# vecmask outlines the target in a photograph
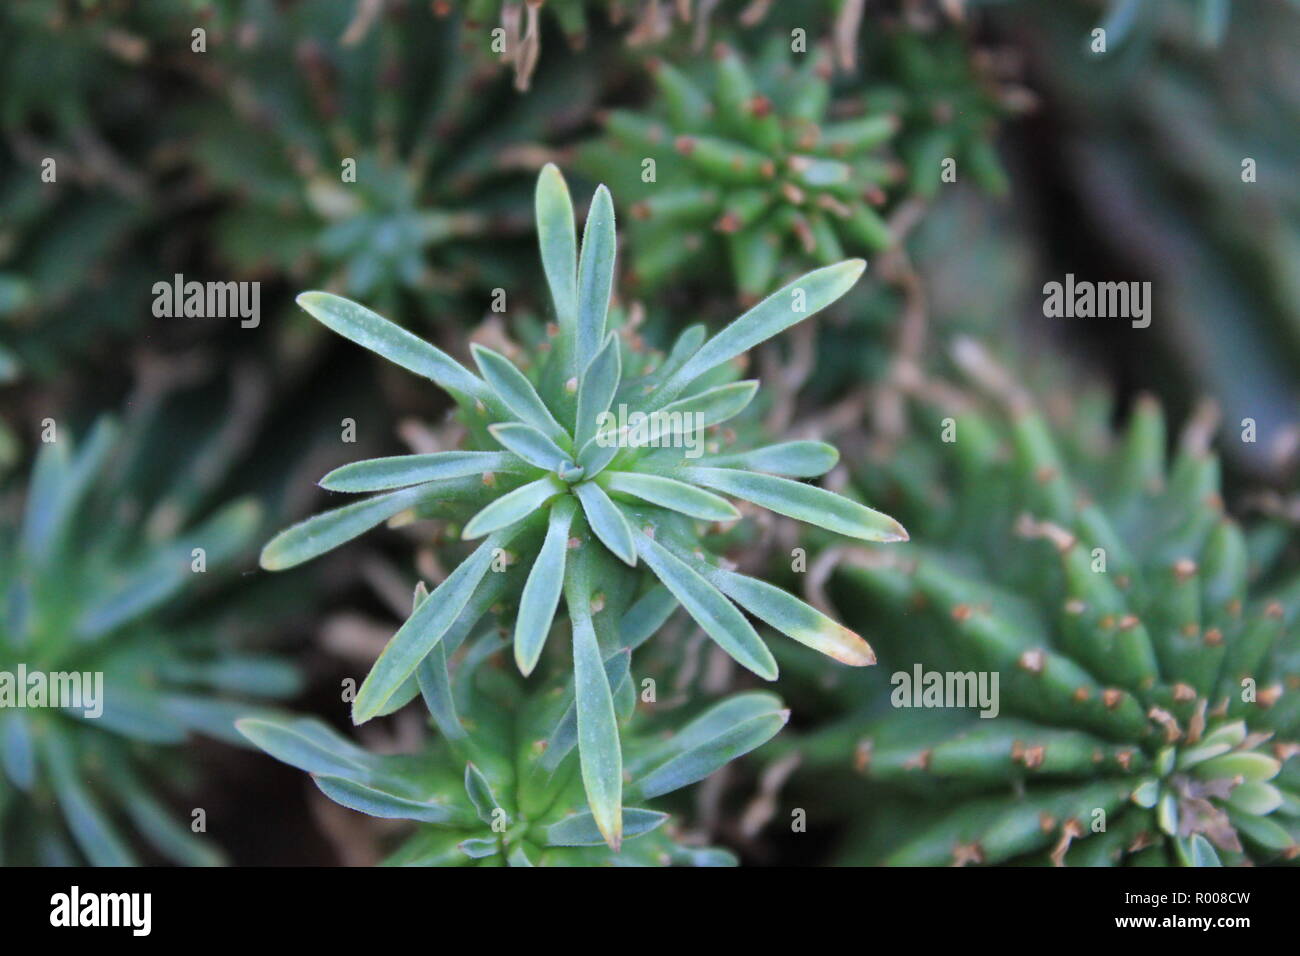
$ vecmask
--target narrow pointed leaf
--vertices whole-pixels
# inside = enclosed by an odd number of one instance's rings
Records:
[[[649,567],[711,638],[743,666],[767,680],[774,680],[778,673],[777,665],[769,650],[744,616],[727,598],[701,576],[648,535],[637,534],[636,544],[641,556]]]
[[[300,294],[296,300],[303,309],[328,328],[404,368],[429,379],[444,389],[487,402],[491,396],[484,382],[445,353],[385,318],[355,302],[327,292],[311,291]]]
[[[587,481],[575,486],[575,492],[582,506],[588,522],[599,540],[614,554],[629,565],[636,565],[636,547],[633,540],[633,532],[624,515],[601,488],[593,482]]]
[[[464,780],[465,790],[480,820],[489,826],[494,825],[494,814],[500,808],[500,804],[488,780],[473,763],[469,761],[466,765]]]
[[[496,500],[477,513],[466,525],[462,533],[463,539],[470,540],[511,525],[525,518],[543,506],[546,501],[565,490],[563,484],[550,475],[520,487]]]
[[[572,703],[573,693],[571,687],[568,692],[569,705],[547,738],[547,744],[539,763],[540,767],[550,773],[554,772],[577,745],[577,729],[576,706]],[[628,649],[623,648],[606,658],[604,662],[606,681],[611,688],[618,687],[629,673],[630,667],[630,653]]]
[[[564,463],[569,461],[570,456],[543,433],[530,425],[517,422],[491,425],[489,430],[493,437],[511,452],[531,465],[549,471],[555,471]]]
[[[664,384],[664,390],[671,395],[679,394],[682,389],[695,379],[832,304],[854,285],[866,267],[864,260],[852,259],[815,270],[793,281],[757,304],[708,341]]]
[[[821,488],[784,478],[729,469],[699,467],[682,469],[684,479],[751,502],[774,512],[841,534],[862,540],[886,542],[907,541],[908,535],[904,528],[892,518],[841,496]]]
[[[626,443],[633,447],[643,446],[666,447],[675,444],[674,440],[681,436],[700,432],[705,428],[725,422],[739,414],[750,404],[757,393],[758,382],[749,380],[714,387],[663,406],[652,415],[643,436],[631,431]]]
[[[546,537],[526,581],[517,612],[514,639],[515,659],[521,673],[527,676],[532,672],[542,651],[553,622],[563,585],[569,531],[575,507],[573,499],[567,496],[551,508]]]
[[[377,818],[411,820],[428,823],[465,825],[465,815],[455,808],[440,803],[418,800],[393,794],[347,778],[319,775],[314,777],[315,784],[328,797],[335,802],[352,810]]]
[[[577,408],[577,423],[575,431],[575,448],[581,448],[595,435],[599,417],[608,410],[619,386],[621,374],[621,352],[617,336],[611,332],[603,346],[586,368],[579,385]]]
[[[456,620],[489,569],[496,549],[505,546],[509,539],[503,532],[489,537],[440,584],[402,626],[387,645],[363,682],[353,703],[353,721],[361,724],[377,715],[385,703],[415,671],[420,663]]]
[[[556,442],[567,444],[570,438],[553,416],[527,377],[505,357],[494,351],[475,343],[471,348],[476,363],[492,391],[510,412],[527,424],[531,425]]]
[[[838,463],[839,453],[832,445],[817,441],[792,441],[763,447],[740,453],[710,457],[703,464],[714,467],[736,468],[796,478],[807,478],[818,477],[828,472]]]
[[[617,851],[622,842],[622,758],[613,698],[588,608],[592,597],[582,574],[571,571],[568,584],[568,599],[573,628],[574,686],[580,766],[588,801],[596,826],[608,845]]]
[[[592,814],[588,811],[566,817],[546,828],[546,845],[555,847],[578,846],[599,846],[605,842]],[[655,830],[670,818],[668,814],[646,809],[629,807],[623,809],[623,838],[629,840]]]
[[[708,577],[725,594],[759,619],[797,641],[852,667],[875,664],[876,658],[870,646],[858,635],[796,597],[767,582],[716,567]]]
[[[368,754],[319,721],[303,718],[284,720],[265,718],[246,718],[237,721],[235,726],[241,734],[259,748],[281,761],[311,774],[344,778],[356,780],[369,778]]]
[[[627,494],[653,504],[705,521],[729,521],[738,519],[741,515],[726,499],[669,477],[631,472],[613,472],[605,471],[600,483],[610,492]]]
[[[366,492],[390,490],[438,480],[467,477],[492,472],[517,472],[523,470],[521,463],[505,452],[452,451],[428,454],[408,455],[372,459],[348,464],[329,472],[319,483],[323,489],[339,492]]]
[[[476,838],[467,839],[458,844],[458,849],[464,854],[472,859],[482,859],[495,856],[500,852],[501,846],[498,840],[490,838]]]
[[[563,328],[572,330],[576,324],[577,308],[577,248],[574,210],[566,182],[555,164],[548,163],[541,171],[536,187],[535,206],[540,251],[544,270],[554,303],[558,324]]]
[[[313,516],[277,534],[261,551],[260,566],[270,572],[294,567],[337,547],[411,507],[428,493],[418,485],[372,498]]]
[[[578,272],[577,360],[579,369],[585,368],[599,348],[604,337],[608,307],[612,292],[617,242],[616,238],[614,207],[609,191],[604,185],[599,185],[593,197],[584,229]]]
[[[788,721],[790,711],[774,708],[727,723],[715,720],[701,724],[685,746],[663,763],[646,772],[635,784],[635,791],[648,798],[671,792],[699,781],[736,758],[751,751],[774,737]],[[711,733],[698,732],[706,728]]]

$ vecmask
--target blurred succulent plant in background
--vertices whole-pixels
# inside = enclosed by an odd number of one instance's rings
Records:
[[[1248,531],[1224,513],[1217,459],[1206,446],[1213,426],[1203,415],[1191,420],[1168,466],[1164,418],[1154,400],[1140,400],[1122,437],[1110,435],[1111,404],[1095,393],[1053,404],[1023,389],[970,340],[960,340],[955,354],[995,399],[990,402],[952,391],[917,405],[916,436],[889,461],[864,461],[864,488],[906,516],[924,545],[853,555],[840,569],[837,602],[847,615],[882,622],[876,643],[889,670],[1000,675],[1000,708],[990,720],[972,710],[863,710],[807,741],[815,763],[843,761],[887,793],[911,793],[904,812],[878,819],[847,857],[863,862],[921,865],[1050,861],[1060,865],[1265,863],[1296,859],[1300,841],[1300,642],[1300,577],[1285,556],[1289,530],[1273,523]],[[1055,428],[1042,407],[1059,409]]]
[[[517,271],[500,239],[525,232],[529,221],[516,211],[527,203],[527,183],[516,172],[537,169],[546,153],[539,142],[579,117],[594,91],[589,75],[573,70],[547,75],[528,99],[520,99],[479,63],[456,54],[456,31],[423,8],[385,7],[358,28],[349,4],[283,6],[267,3],[248,6],[235,33],[248,39],[229,45],[199,73],[211,90],[224,100],[200,112],[198,158],[207,178],[231,199],[216,228],[220,256],[243,271],[292,275],[298,284],[319,284],[394,310],[430,300],[443,307],[470,290],[491,290]]]
[[[243,500],[200,516],[196,491],[206,486],[205,476],[222,469],[221,439],[195,450],[195,469],[180,469],[157,498],[140,496],[159,449],[158,434],[148,418],[134,417],[125,427],[101,418],[76,451],[65,426],[48,419],[21,512],[21,495],[6,495],[0,541],[4,617],[0,632],[0,670],[7,676],[7,702],[0,715],[0,854],[6,863],[71,863],[83,859],[98,866],[134,863],[140,840],[161,857],[191,865],[220,862],[223,854],[192,829],[190,813],[175,810],[166,798],[185,786],[188,769],[177,748],[193,733],[241,744],[233,720],[267,701],[294,693],[296,672],[283,661],[241,650],[229,631],[230,610],[221,600],[202,602],[216,594],[204,578],[218,577],[250,544],[259,527],[256,503]],[[31,696],[40,682],[51,696],[62,675],[75,675],[88,702],[99,685],[98,699],[84,708]]]
[[[1058,243],[1058,271],[1084,272],[1093,256],[1151,281],[1160,301],[1151,329],[1110,347],[1124,367],[1123,378],[1160,391],[1175,406],[1190,407],[1199,394],[1212,394],[1223,408],[1223,453],[1236,466],[1273,481],[1296,461],[1295,411],[1300,402],[1300,285],[1294,265],[1300,253],[1300,197],[1291,185],[1300,175],[1300,157],[1291,135],[1300,100],[1293,78],[1294,50],[1300,42],[1300,8],[1288,3],[1236,5],[1231,27],[1212,53],[1162,41],[1099,59],[1078,49],[1093,11],[1081,4],[1050,11],[1028,3],[1017,24],[1027,31],[1028,56],[1037,66],[1036,82],[1057,112],[1071,117],[1054,148],[1061,161],[1038,164],[1054,194],[1080,197],[1067,214],[1075,234]],[[1244,443],[1233,438],[1245,417],[1257,424],[1258,441]],[[1192,4],[1166,2],[1151,7],[1190,8]]]
[[[152,184],[152,153],[166,142],[166,131],[141,119],[158,110],[163,96],[151,83],[156,32],[165,42],[171,19],[166,4],[146,2],[109,16],[109,4],[75,4],[37,0],[0,8],[0,353],[0,381],[15,378],[19,370],[43,380],[61,370],[70,356],[81,354],[102,341],[97,332],[122,333],[137,325],[147,301],[149,270],[136,250],[143,223],[164,208]]]
[[[881,71],[888,80],[861,93],[862,109],[890,112],[901,119],[898,148],[907,168],[910,192],[929,199],[936,196],[942,184],[968,180],[994,195],[1006,195],[1010,181],[995,148],[996,136],[1004,119],[1030,108],[1033,101],[1027,92],[1013,82],[1014,70],[994,52],[974,46],[962,32],[949,28],[926,34],[900,28],[879,38],[875,56],[884,61]]]
[[[856,114],[833,113],[828,56],[823,52],[792,57],[785,40],[778,37],[752,63],[724,43],[715,47],[712,73],[698,78],[664,60],[651,66],[658,94],[653,113],[615,109],[605,117],[606,138],[583,148],[581,167],[611,181],[634,219],[631,276],[640,287],[654,288],[694,265],[713,261],[713,242],[726,254],[741,300],[752,303],[768,293],[792,269],[840,261],[847,249],[862,252],[883,249],[891,243],[889,231],[876,209],[885,199],[884,188],[899,178],[901,169],[880,150],[898,132],[899,118],[886,110],[864,110]]]
[[[595,822],[613,848],[621,842],[622,763],[613,691],[631,686],[605,673],[611,655],[621,676],[628,665],[615,624],[637,601],[661,616],[679,602],[714,641],[743,666],[768,681],[778,676],[775,660],[737,604],[778,630],[849,664],[871,664],[871,649],[856,635],[779,588],[726,569],[708,558],[701,524],[735,521],[740,515],[724,494],[862,541],[905,541],[906,533],[893,519],[826,490],[793,479],[823,475],[838,459],[831,445],[796,441],[748,450],[727,450],[704,436],[742,411],[757,391],[756,381],[734,382],[736,357],[835,301],[858,279],[865,264],[851,260],[822,268],[777,291],[708,340],[701,326],[686,330],[663,362],[650,369],[607,322],[614,275],[616,240],[612,199],[602,186],[592,199],[579,256],[572,204],[559,169],[548,165],[537,181],[536,208],[541,254],[555,308],[553,335],[527,374],[501,354],[476,345],[477,376],[437,349],[354,302],[317,291],[300,295],[299,303],[325,326],[443,387],[456,401],[469,438],[467,450],[372,460],[341,467],[321,481],[328,490],[382,494],[308,519],[276,536],[263,550],[262,566],[273,571],[300,564],[396,516],[442,517],[461,523],[461,538],[482,541],[413,613],[389,644],[356,694],[352,715],[358,724],[396,708],[420,692],[424,667],[440,674],[461,637],[496,603],[518,604],[513,627],[514,656],[522,674],[530,674],[539,660],[562,594],[572,628],[574,681],[582,774]],[[531,569],[520,590],[503,571],[526,560]]]
[[[386,860],[387,865],[453,866],[458,865],[733,865],[736,859],[727,851],[704,846],[670,822],[669,814],[639,805],[689,785],[776,735],[789,716],[775,696],[761,692],[740,693],[713,705],[674,734],[649,734],[644,715],[630,713],[635,698],[628,696],[620,720],[631,723],[624,739],[626,798],[639,804],[625,809],[621,844],[610,850],[588,807],[574,753],[577,741],[574,691],[562,677],[531,688],[519,676],[487,662],[510,644],[492,623],[479,624],[453,674],[440,673],[441,689],[422,678],[425,701],[441,737],[411,754],[381,755],[363,749],[316,719],[251,718],[238,722],[241,732],[268,753],[309,773],[322,792],[344,806],[372,816],[418,823]],[[620,621],[623,639],[632,644],[648,636],[644,617],[634,610]],[[417,590],[416,603],[430,599],[422,586]],[[619,679],[617,668],[609,667],[611,679]]]

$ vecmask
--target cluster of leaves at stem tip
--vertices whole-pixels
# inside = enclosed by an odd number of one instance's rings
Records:
[[[799,479],[821,476],[837,463],[837,451],[824,443],[804,440],[689,459],[682,450],[683,430],[717,426],[742,412],[755,396],[757,381],[734,381],[736,357],[835,301],[860,277],[866,263],[853,259],[816,270],[772,294],[711,338],[698,325],[683,332],[660,367],[627,378],[628,344],[606,325],[615,274],[616,238],[610,191],[598,187],[589,208],[579,257],[573,206],[560,171],[548,164],[538,179],[536,209],[541,255],[555,310],[554,334],[528,376],[500,353],[474,345],[475,374],[441,351],[358,304],[324,292],[305,292],[297,300],[313,317],[331,329],[444,388],[457,402],[470,446],[465,450],[377,459],[343,466],[321,480],[327,490],[381,494],[311,518],[275,536],[262,552],[262,567],[273,571],[300,564],[403,512],[463,521],[462,539],[482,542],[445,578],[396,633],[357,692],[352,717],[360,724],[418,694],[416,670],[463,614],[483,613],[476,599],[495,588],[494,557],[532,563],[518,600],[513,635],[515,661],[526,676],[537,664],[562,595],[570,621],[582,778],[598,827],[612,847],[621,840],[622,761],[606,658],[621,651],[612,606],[647,570],[722,649],[747,669],[768,681],[778,676],[775,659],[740,608],[802,643],[855,666],[874,662],[864,640],[781,589],[731,570],[706,555],[700,528],[740,517],[727,496],[864,541],[905,541],[907,532],[890,517]],[[604,414],[621,405],[648,415],[649,427],[628,430],[629,417]]]
[[[899,165],[879,151],[901,128],[897,113],[872,107],[846,118],[832,119],[829,53],[791,58],[787,42],[778,36],[752,63],[726,44],[715,46],[713,76],[697,78],[667,62],[655,61],[651,68],[659,96],[651,114],[615,109],[606,116],[607,138],[586,148],[582,163],[594,171],[622,170],[627,175],[616,183],[637,222],[633,274],[639,283],[653,287],[700,252],[712,234],[721,237],[742,301],[751,302],[770,291],[788,259],[802,266],[840,262],[846,247],[869,253],[891,245],[890,230],[875,208],[885,201],[885,188],[902,177]],[[656,162],[653,182],[641,181],[645,158]]]
[[[44,675],[48,692],[81,687],[83,706],[0,706],[0,863],[55,865],[130,865],[138,859],[129,830],[156,853],[179,864],[210,865],[223,859],[218,849],[177,819],[160,793],[182,783],[185,766],[173,749],[195,733],[243,746],[233,721],[263,709],[254,703],[293,695],[300,685],[295,670],[285,661],[239,651],[217,635],[232,610],[179,609],[175,600],[249,548],[258,530],[258,508],[252,500],[236,501],[195,522],[197,493],[206,483],[196,472],[221,473],[225,448],[219,435],[192,457],[195,467],[175,469],[165,493],[145,501],[139,489],[141,462],[149,458],[157,434],[135,423],[125,428],[106,416],[91,429],[79,448],[63,433],[39,448],[20,520],[7,506],[0,516],[0,671],[12,675]],[[194,567],[196,548],[202,550],[202,575]],[[98,694],[92,683],[102,674]]]
[[[1050,428],[1041,397],[1001,385],[994,403],[918,408],[915,435],[938,434],[940,416],[951,416],[959,440],[948,443],[916,440],[863,474],[863,487],[906,517],[926,545],[912,543],[840,568],[847,598],[882,627],[879,652],[892,669],[999,673],[1000,714],[988,720],[964,710],[901,711],[842,722],[808,751],[838,756],[885,791],[902,791],[905,810],[862,862],[916,865],[1011,862],[1068,865],[1237,865],[1300,860],[1300,694],[1296,690],[1300,577],[1285,561],[1288,527],[1271,521],[1245,528],[1224,512],[1217,457],[1207,448],[1212,426],[1194,416],[1167,467],[1165,418],[1154,399],[1139,400],[1122,435],[1112,435],[1113,404],[1097,395],[1073,396],[1064,428]],[[989,368],[968,340],[957,351],[974,368]]]

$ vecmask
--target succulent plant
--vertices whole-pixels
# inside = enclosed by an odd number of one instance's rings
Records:
[[[1246,416],[1258,425],[1259,442],[1225,441],[1222,452],[1230,463],[1274,480],[1285,467],[1289,431],[1300,397],[1300,288],[1293,265],[1300,249],[1300,197],[1289,186],[1300,174],[1300,156],[1288,141],[1289,120],[1300,108],[1300,91],[1287,81],[1289,54],[1300,42],[1300,10],[1284,4],[1236,4],[1232,25],[1215,55],[1190,55],[1162,44],[1153,48],[1131,43],[1102,57],[1077,54],[1096,10],[1084,4],[1064,5],[1058,13],[1027,4],[1017,28],[1030,28],[1040,69],[1035,81],[1054,105],[1074,118],[1060,146],[1064,162],[1052,166],[1053,192],[1088,198],[1069,219],[1072,234],[1084,230],[1082,244],[1106,261],[1121,261],[1161,292],[1161,316],[1147,332],[1153,341],[1130,353],[1123,376],[1190,405],[1198,394],[1211,393],[1223,407],[1223,422],[1234,430]],[[1080,259],[1069,253],[1057,257],[1053,271],[1081,271]]]
[[[860,852],[873,862],[918,865],[1043,861],[1069,865],[1258,863],[1295,859],[1300,835],[1300,697],[1299,576],[1282,568],[1286,529],[1267,526],[1250,535],[1225,512],[1205,419],[1194,418],[1167,467],[1164,418],[1154,400],[1140,400],[1121,439],[1110,436],[1111,406],[1094,394],[1077,399],[1056,430],[1024,390],[1011,383],[967,339],[957,352],[999,397],[991,404],[949,399],[918,413],[918,436],[888,462],[867,462],[864,487],[908,516],[920,545],[859,555],[841,565],[837,604],[881,624],[872,635],[889,672],[998,675],[994,717],[953,709],[863,713],[811,738],[806,746],[826,761],[851,764],[884,792],[913,794],[901,816],[871,825]]]
[[[651,65],[659,97],[651,114],[615,109],[606,114],[606,139],[585,148],[583,167],[613,181],[636,221],[631,275],[647,288],[659,285],[687,264],[712,262],[710,242],[724,246],[741,299],[752,302],[771,291],[787,268],[842,260],[845,248],[870,252],[890,245],[889,230],[875,209],[884,199],[883,188],[898,177],[899,168],[879,151],[898,130],[898,116],[883,110],[832,118],[828,58],[820,53],[791,58],[786,42],[778,38],[752,64],[729,46],[717,45],[712,77],[701,83],[670,63],[659,61]],[[653,178],[646,172],[653,159]]]
[[[574,753],[578,738],[573,688],[561,678],[531,688],[516,674],[488,662],[510,643],[490,625],[466,643],[465,654],[442,694],[426,689],[425,698],[442,739],[428,741],[417,753],[390,755],[371,754],[316,719],[249,718],[238,723],[242,733],[273,756],[312,774],[317,788],[343,806],[373,816],[417,823],[385,861],[389,865],[731,865],[735,858],[727,851],[695,844],[669,823],[669,814],[640,806],[642,802],[685,787],[776,735],[789,715],[773,695],[761,692],[740,693],[714,705],[668,737],[637,730],[644,716],[630,713],[633,698],[629,697],[622,718],[632,720],[625,741],[626,798],[639,804],[625,809],[621,845],[612,853],[588,808]],[[638,615],[629,613],[622,622],[628,640],[637,639]],[[420,587],[416,596],[417,607],[429,594]]]
[[[882,45],[878,54],[885,84],[865,91],[861,98],[865,109],[891,112],[902,120],[897,147],[906,165],[911,193],[927,198],[935,196],[944,180],[945,160],[954,160],[956,181],[970,180],[993,195],[1005,195],[1010,184],[993,142],[1004,118],[1028,107],[1030,101],[1020,89],[1005,83],[996,57],[972,47],[964,34],[952,28],[925,34],[899,29],[881,38]]]
[[[152,195],[145,157],[160,141],[159,131],[140,120],[157,107],[158,96],[148,83],[150,42],[141,29],[169,22],[162,5],[149,1],[113,15],[98,5],[36,1],[0,9],[0,353],[0,384],[22,375],[44,380],[70,357],[103,340],[102,332],[120,332],[135,325],[147,311],[148,282],[158,269],[133,253],[147,198],[165,206]]]
[[[221,49],[211,69],[200,74],[223,101],[198,112],[198,156],[205,174],[231,201],[215,226],[219,255],[244,272],[290,274],[296,283],[319,285],[370,301],[385,310],[410,309],[413,303],[462,304],[461,293],[499,287],[517,271],[501,239],[524,234],[529,221],[513,211],[527,204],[527,181],[515,173],[538,168],[539,139],[578,117],[593,94],[590,78],[579,70],[546,77],[528,100],[519,99],[493,73],[455,51],[456,31],[423,9],[388,9],[354,36],[351,5],[258,5],[246,11],[234,33],[252,38]]]
[[[155,852],[178,863],[219,863],[221,852],[192,830],[188,812],[181,821],[158,790],[176,792],[187,770],[176,749],[193,732],[241,744],[233,720],[266,700],[294,692],[297,674],[284,662],[240,650],[223,630],[223,618],[197,600],[200,583],[246,549],[259,528],[256,504],[238,501],[194,522],[194,491],[204,482],[189,469],[181,469],[169,491],[151,502],[141,499],[142,469],[156,452],[138,421],[125,429],[103,418],[74,453],[71,438],[54,423],[35,460],[24,513],[19,519],[16,495],[6,499],[0,533],[0,562],[4,615],[0,631],[0,742],[0,853],[6,862],[68,863],[83,858],[96,865],[123,865],[137,859],[125,823]],[[60,677],[79,684],[84,705],[80,710],[52,697]],[[198,469],[219,468],[215,443],[194,456]]]
[[[823,475],[838,459],[831,445],[793,441],[739,452],[704,443],[704,429],[720,426],[749,405],[758,383],[734,381],[736,357],[836,300],[858,279],[865,263],[850,260],[816,270],[768,297],[710,339],[698,325],[684,332],[662,364],[648,370],[607,322],[614,272],[616,239],[611,194],[602,186],[592,199],[579,258],[571,200],[558,168],[544,168],[535,195],[541,255],[555,308],[554,334],[527,374],[501,354],[479,345],[472,350],[479,374],[357,303],[316,291],[298,296],[303,309],[331,329],[439,385],[455,399],[468,435],[466,450],[362,461],[334,470],[321,481],[326,490],[382,494],[305,520],[275,537],[262,552],[261,566],[272,571],[300,564],[402,514],[457,521],[462,539],[481,542],[398,630],[357,692],[352,717],[358,724],[402,705],[445,671],[446,657],[492,604],[518,603],[513,628],[514,657],[522,674],[534,671],[563,593],[571,626],[582,775],[596,823],[612,847],[620,843],[622,774],[613,693],[622,683],[608,678],[605,665],[623,646],[614,625],[632,607],[660,622],[678,601],[720,647],[746,668],[768,681],[778,676],[775,660],[737,604],[778,630],[849,664],[871,664],[871,650],[859,637],[780,589],[719,566],[706,554],[699,523],[733,522],[740,515],[724,494],[856,539],[882,541],[907,539],[897,522],[854,501],[794,479]],[[525,583],[505,571],[523,562],[531,567]]]

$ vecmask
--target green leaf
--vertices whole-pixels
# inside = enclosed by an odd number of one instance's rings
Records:
[[[709,578],[721,591],[759,619],[797,641],[849,666],[867,666],[876,663],[876,657],[869,645],[858,635],[796,597],[767,582],[720,568],[713,568]]]
[[[547,738],[547,744],[538,765],[549,773],[553,773],[577,744],[577,728],[576,707],[573,702],[573,692],[571,687],[566,696],[568,706]],[[624,647],[605,658],[604,665],[607,684],[612,688],[619,686],[630,671],[630,651]]]
[[[466,824],[465,815],[453,807],[434,802],[422,801],[400,796],[346,778],[326,775],[316,775],[313,779],[318,788],[333,801],[349,809],[377,818],[410,820],[436,824]]]
[[[646,437],[642,439],[634,434],[627,440],[630,447],[647,446],[667,447],[677,437],[727,421],[739,414],[751,403],[758,390],[758,381],[748,380],[714,387],[668,404],[651,414],[649,427],[645,429]]]
[[[458,844],[458,849],[472,859],[482,859],[497,855],[501,849],[500,841],[493,838],[469,838]]]
[[[621,375],[621,351],[616,333],[611,333],[603,346],[583,372],[579,386],[574,447],[580,449],[595,435],[599,417],[608,410],[619,386]]]
[[[591,812],[583,811],[566,817],[546,828],[545,833],[546,845],[554,847],[599,846],[606,842]],[[647,809],[623,808],[623,839],[629,840],[655,830],[670,818],[668,814]]]
[[[728,469],[696,467],[682,470],[681,475],[687,480],[751,502],[774,512],[847,536],[867,541],[894,542],[909,540],[906,530],[893,518],[821,488],[784,478]]]
[[[638,534],[636,538],[636,545],[641,556],[649,567],[711,638],[740,664],[766,680],[774,680],[778,673],[777,665],[769,650],[740,611],[706,580],[647,534]]]
[[[476,343],[470,347],[480,371],[496,396],[518,419],[534,427],[559,444],[568,445],[571,439],[555,419],[527,377],[505,357],[490,349]]]
[[[1247,781],[1234,787],[1227,798],[1229,804],[1237,809],[1255,816],[1263,816],[1271,813],[1283,804],[1282,793],[1270,783],[1259,781]]]
[[[475,514],[463,529],[462,539],[470,540],[509,526],[525,518],[540,508],[551,498],[565,491],[566,485],[549,475],[514,490],[496,500]]]
[[[866,268],[866,262],[860,259],[852,259],[815,270],[793,281],[757,304],[704,344],[662,387],[667,396],[678,394],[694,380],[833,303],[853,286]]]
[[[366,492],[390,490],[433,481],[473,476],[491,472],[518,472],[524,470],[512,455],[502,452],[466,451],[452,451],[428,454],[406,455],[373,459],[351,463],[333,470],[321,479],[319,487],[336,492]]]
[[[590,614],[591,589],[583,562],[573,564],[566,576],[566,592],[573,633],[574,683],[580,768],[589,806],[598,830],[612,849],[618,851],[622,840],[622,758],[613,698]]]
[[[530,425],[517,422],[490,425],[488,430],[499,443],[529,464],[547,471],[555,471],[565,464],[570,462],[570,455],[564,451],[542,432]]]
[[[626,563],[633,566],[636,562],[636,553],[632,530],[623,514],[598,485],[589,480],[574,486],[574,491],[581,503],[588,522],[599,540],[614,554]]]
[[[706,521],[729,521],[738,519],[741,515],[726,499],[669,477],[631,472],[613,472],[605,471],[599,481],[608,491],[630,495],[644,501]]]
[[[165,806],[148,791],[124,763],[109,769],[108,775],[120,795],[127,814],[148,843],[170,860],[185,866],[220,866],[227,862],[223,853],[177,820],[171,808]]]
[[[447,391],[464,395],[487,403],[492,397],[482,381],[445,353],[385,318],[355,302],[327,292],[309,291],[299,295],[295,301],[315,319],[333,331],[400,366],[429,379]]]
[[[509,867],[532,867],[535,865],[529,856],[527,851],[523,845],[517,845],[510,850],[507,860]]]
[[[236,721],[235,726],[240,733],[259,748],[282,762],[314,775],[323,775],[357,780],[369,778],[369,754],[318,720],[306,718],[284,719],[246,718]]]
[[[1232,777],[1240,777],[1249,782],[1261,782],[1270,780],[1278,774],[1281,764],[1277,759],[1266,754],[1249,751],[1240,751],[1212,758],[1196,765],[1192,772],[1201,779]]]
[[[779,708],[779,702],[769,695],[762,695],[766,700],[745,703],[746,707],[736,707],[734,701],[726,701],[707,712],[682,731],[673,756],[644,774],[635,784],[636,791],[647,798],[669,793],[705,778],[732,760],[749,752],[774,737],[788,721],[790,711]]]
[[[490,568],[495,551],[508,543],[510,536],[502,531],[489,537],[440,584],[402,626],[386,646],[362,684],[353,703],[353,721],[360,724],[376,716],[385,703],[414,672],[419,664],[453,624]]]
[[[127,866],[136,864],[136,860],[126,843],[91,793],[83,784],[83,772],[78,770],[72,750],[63,735],[47,728],[43,741],[45,759],[58,808],[62,814],[73,837],[93,866]]]
[[[830,471],[838,462],[839,454],[833,445],[817,441],[792,441],[763,447],[740,453],[710,457],[703,464],[714,467],[735,468],[797,478],[807,478],[818,477]]]
[[[577,251],[575,217],[567,185],[558,168],[549,162],[543,168],[538,178],[535,196],[535,210],[542,263],[553,300],[558,322],[562,329],[572,330],[577,322]]]
[[[731,419],[749,405],[757,392],[758,382],[750,380],[718,386],[668,404],[652,412],[636,417],[629,415],[624,428],[614,425],[601,430],[581,448],[578,460],[589,477],[594,477],[623,448],[652,448],[683,447],[687,456],[692,448],[702,448],[704,429]]]
[[[679,605],[677,600],[668,589],[661,584],[656,584],[635,601],[627,611],[620,622],[619,631],[619,640],[627,648],[634,649],[643,643],[659,630]]]
[[[602,184],[596,188],[587,216],[578,268],[578,313],[576,347],[577,367],[584,370],[600,347],[604,338],[608,307],[612,292],[617,244],[613,203],[608,189]]]
[[[153,553],[140,567],[119,569],[120,579],[112,589],[102,594],[86,607],[77,623],[77,633],[86,638],[98,637],[163,605],[193,580],[192,547],[201,546],[206,550],[208,564],[217,565],[225,562],[248,543],[257,525],[259,510],[254,502],[235,502],[222,509],[198,527],[185,530],[177,540]]]
[[[465,790],[480,820],[488,826],[492,826],[494,822],[494,813],[502,808],[488,780],[472,762],[468,762],[465,769],[464,782]]]
[[[514,639],[514,650],[517,666],[524,676],[531,674],[540,656],[554,619],[563,584],[569,532],[575,506],[573,498],[567,495],[551,509],[546,537],[526,581],[517,611]]]
[[[1198,833],[1192,835],[1190,842],[1190,853],[1191,865],[1197,867],[1221,867],[1222,863],[1213,847],[1203,835]]]
[[[261,567],[269,571],[283,570],[299,565],[360,535],[414,505],[430,492],[422,486],[416,486],[372,498],[313,516],[279,533],[263,548],[260,558]]]

